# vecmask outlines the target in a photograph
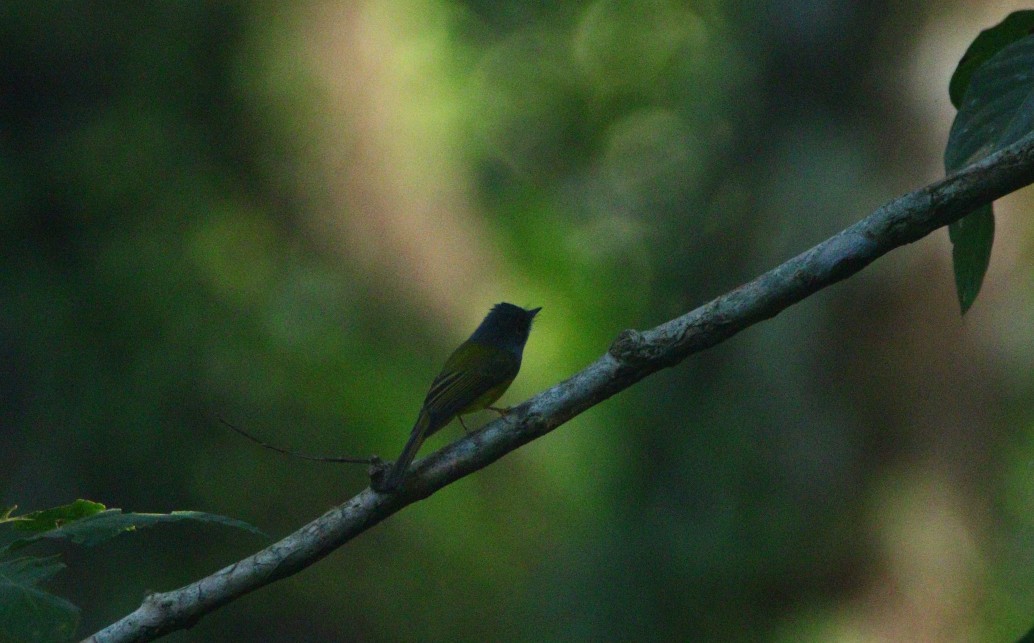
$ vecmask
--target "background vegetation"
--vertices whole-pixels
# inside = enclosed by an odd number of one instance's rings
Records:
[[[509,403],[560,380],[601,353],[620,329],[653,325],[719,294],[835,232],[890,197],[939,177],[950,118],[947,79],[970,40],[1012,10],[1000,2],[595,2],[436,2],[6,3],[0,11],[0,463],[0,504],[31,510],[85,497],[131,511],[199,510],[234,516],[280,536],[366,485],[364,470],[291,461],[257,449],[218,425],[220,414],[279,444],[310,452],[397,455],[430,380],[444,358],[497,300],[543,307]],[[958,316],[946,233],[933,236],[670,372],[662,373],[482,472],[409,509],[318,565],[221,610],[170,640],[521,639],[1013,639],[1030,627],[1034,602],[1034,404],[1030,228],[1018,196],[998,205],[999,238],[982,296],[964,319]],[[70,567],[49,587],[83,608],[83,635],[134,609],[146,591],[178,587],[256,549],[265,541],[244,532],[182,524],[64,553]],[[458,435],[448,428],[428,448]]]

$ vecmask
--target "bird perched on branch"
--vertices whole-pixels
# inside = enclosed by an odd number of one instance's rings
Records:
[[[451,422],[453,418],[487,408],[502,396],[519,372],[524,347],[529,336],[532,321],[541,308],[527,310],[509,303],[496,304],[471,336],[453,352],[431,385],[406,445],[378,490],[384,492],[394,492],[404,480],[409,466],[426,438]],[[502,409],[492,409],[502,413]]]

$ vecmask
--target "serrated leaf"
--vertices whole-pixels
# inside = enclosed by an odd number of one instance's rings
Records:
[[[7,527],[0,536],[0,556],[41,540],[66,540],[85,545],[95,545],[125,532],[161,523],[185,521],[209,522],[246,530],[264,536],[260,530],[244,522],[218,515],[192,511],[178,511],[167,514],[124,513],[118,509],[106,509],[98,503],[81,500],[64,506],[19,516],[11,516],[12,511],[5,511],[0,526]],[[66,600],[39,589],[38,584],[51,578],[65,567],[54,555],[47,558],[25,557],[9,560],[0,560],[0,643],[11,641],[68,641],[72,636],[79,622],[79,610]]]
[[[48,593],[36,587],[39,583],[50,578],[65,567],[55,557],[41,558],[26,557],[7,561],[0,561],[0,641],[49,642],[66,641],[72,638],[79,623],[80,613],[76,606],[64,599]]]
[[[24,539],[23,532],[42,532],[52,529],[66,523],[96,514],[105,509],[104,505],[94,502],[81,499],[69,504],[18,516],[11,515],[16,506],[5,508],[0,518],[0,553],[4,552],[12,543]]]
[[[10,522],[16,530],[23,531],[42,532],[55,528],[72,521],[77,520],[100,513],[107,508],[102,504],[86,500],[80,499],[71,503],[50,509],[42,510],[19,516],[11,517],[9,513],[2,522]]]
[[[124,513],[119,509],[108,509],[100,513],[67,523],[54,529],[20,538],[7,545],[7,551],[13,551],[35,542],[46,539],[55,540],[69,540],[75,543],[90,546],[99,544],[117,536],[121,533],[162,523],[180,522],[185,520],[218,524],[245,530],[263,536],[263,532],[248,523],[219,515],[193,511],[177,511],[167,514],[133,513]]]
[[[972,306],[980,289],[989,264],[994,234],[994,218],[992,206],[989,204],[949,225],[949,236],[953,245],[952,255],[957,294],[962,315]]]
[[[1034,10],[1025,10],[1012,13],[997,25],[981,32],[969,47],[961,59],[950,81],[949,94],[952,104],[958,109],[962,104],[972,77],[976,70],[1002,49],[1015,41],[1034,33]]]
[[[21,557],[14,559],[0,561],[0,579],[32,585],[48,580],[66,568],[57,555],[43,557]]]
[[[1026,36],[1003,47],[973,73],[961,107],[952,127],[945,153],[945,170],[950,173],[1014,143],[1034,130],[1034,36]],[[963,313],[972,305],[979,291],[988,266],[994,235],[993,208],[988,204],[948,227],[953,246],[953,265],[958,297]]]

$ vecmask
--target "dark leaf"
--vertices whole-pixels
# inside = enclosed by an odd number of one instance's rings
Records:
[[[42,558],[27,557],[0,562],[0,641],[48,642],[66,641],[72,638],[78,625],[80,615],[77,607],[66,600],[48,593],[38,588],[38,583],[47,580],[64,568],[64,564],[57,562],[56,557]]]
[[[999,51],[1013,42],[1034,33],[1034,10],[1025,10],[1012,13],[997,25],[981,32],[969,47],[961,59],[951,79],[949,86],[949,94],[952,103],[958,110],[962,104],[971,79],[975,71]]]
[[[991,205],[987,205],[949,225],[949,234],[953,247],[953,264],[958,300],[963,314],[971,307],[980,289],[989,264],[994,232],[994,217]]]
[[[1034,36],[1026,36],[1003,47],[973,73],[964,101],[953,124],[945,153],[946,172],[951,173],[1017,141],[1034,129]],[[953,264],[958,295],[963,314],[972,305],[979,291],[989,263],[994,234],[994,216],[990,203],[948,227],[953,246]]]

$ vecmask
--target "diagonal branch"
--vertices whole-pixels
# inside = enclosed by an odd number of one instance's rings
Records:
[[[721,342],[749,326],[773,316],[802,299],[857,272],[893,248],[915,241],[977,208],[1034,182],[1034,134],[940,181],[890,201],[864,219],[752,281],[680,317],[644,332],[622,331],[607,353],[577,374],[519,405],[507,416],[415,463],[405,485],[394,495],[378,493],[369,488],[280,541],[205,578],[173,591],[149,595],[137,610],[85,640],[100,643],[147,641],[193,624],[204,615],[252,591],[304,569],[395,512],[484,467],[651,374]]]

